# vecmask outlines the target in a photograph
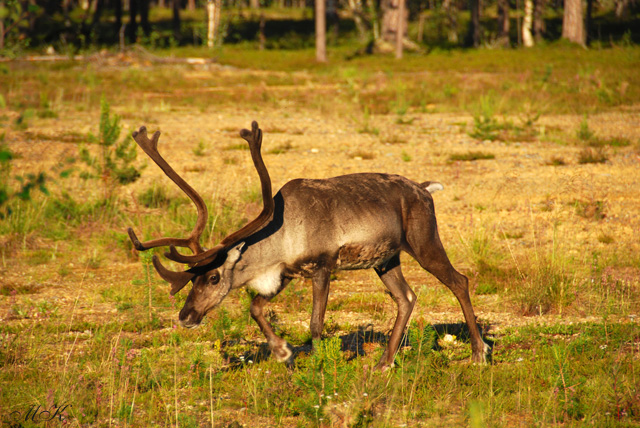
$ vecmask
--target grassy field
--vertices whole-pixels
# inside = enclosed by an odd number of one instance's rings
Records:
[[[384,57],[350,57],[345,48],[333,48],[329,65],[314,65],[312,51],[255,51],[236,45],[215,50],[216,63],[196,65],[162,63],[167,53],[96,54],[87,61],[51,63],[8,62],[0,64],[0,256],[0,417],[5,426],[59,426],[61,416],[69,426],[361,427],[404,426],[638,426],[640,422],[640,241],[640,104],[640,47],[622,46],[592,51],[556,45],[528,50],[443,51],[411,56],[400,62]],[[471,351],[460,308],[451,293],[404,254],[403,271],[419,299],[393,370],[381,373],[372,370],[382,352],[397,309],[374,272],[338,272],[332,283],[323,342],[312,354],[308,325],[311,311],[310,280],[293,281],[270,305],[269,320],[295,350],[295,362],[288,366],[270,360],[263,336],[248,314],[249,292],[233,291],[196,331],[179,328],[176,321],[186,293],[170,298],[167,285],[156,276],[148,254],[135,253],[125,231],[130,225],[144,238],[187,235],[195,219],[195,210],[141,151],[133,159],[130,133],[142,125],[162,131],[159,149],[209,205],[210,217],[203,244],[209,247],[260,212],[260,183],[238,132],[256,119],[265,133],[263,151],[275,190],[295,177],[317,178],[362,171],[398,173],[419,181],[438,180],[446,189],[434,195],[441,238],[455,266],[470,278],[474,306],[487,341],[493,345],[493,363],[481,366],[468,363]],[[171,51],[176,58],[210,56],[206,50],[188,49]]]

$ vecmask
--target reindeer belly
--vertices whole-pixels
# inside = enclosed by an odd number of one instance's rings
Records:
[[[352,270],[372,268],[381,265],[398,252],[398,247],[393,245],[388,241],[382,242],[360,244],[347,244],[340,247],[335,267],[340,270]]]

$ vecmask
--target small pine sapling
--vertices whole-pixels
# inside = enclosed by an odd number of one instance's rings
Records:
[[[132,164],[137,155],[136,148],[131,139],[126,138],[118,142],[122,127],[118,115],[111,116],[109,104],[103,95],[101,102],[101,110],[98,136],[89,133],[88,138],[89,143],[100,145],[99,157],[93,156],[85,145],[80,148],[80,158],[95,171],[96,175],[103,181],[105,198],[110,199],[116,186],[128,184],[136,181],[140,176],[140,170]]]

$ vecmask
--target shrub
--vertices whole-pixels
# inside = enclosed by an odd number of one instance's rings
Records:
[[[101,110],[98,136],[89,133],[88,139],[90,143],[99,145],[100,149],[99,157],[92,156],[86,146],[80,146],[80,157],[97,175],[103,181],[105,198],[110,198],[116,186],[135,182],[140,176],[140,171],[131,164],[137,157],[135,144],[128,137],[118,143],[118,139],[121,133],[120,116],[111,117],[109,105],[104,95],[101,100]]]
[[[25,201],[30,200],[32,190],[37,189],[43,193],[48,194],[46,186],[46,176],[42,171],[36,174],[28,173],[24,175],[16,176],[15,179],[18,183],[18,190],[14,189],[10,182],[11,162],[14,157],[12,153],[4,144],[0,144],[0,220],[12,214],[11,201],[16,199]]]

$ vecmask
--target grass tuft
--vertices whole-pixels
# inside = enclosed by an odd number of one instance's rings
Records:
[[[289,141],[287,141],[270,150],[267,153],[276,155],[288,153],[289,152],[295,148],[293,144]]]
[[[595,147],[597,148],[589,147],[585,147],[579,152],[578,157],[578,164],[591,164],[606,163],[608,160],[608,155],[603,147]]]
[[[372,152],[361,150],[357,150],[357,151],[350,153],[349,156],[351,159],[358,160],[371,160],[375,158],[375,154]]]
[[[491,153],[487,152],[479,151],[468,151],[470,152],[451,154],[449,157],[449,162],[461,161],[465,161],[486,160],[495,159],[495,155]]]
[[[605,202],[598,200],[591,200],[587,201],[581,200],[575,200],[573,204],[577,215],[586,219],[595,220],[601,220],[606,217],[605,208]]]
[[[546,165],[553,166],[562,166],[566,165],[566,162],[564,158],[560,156],[554,156],[546,162]]]

